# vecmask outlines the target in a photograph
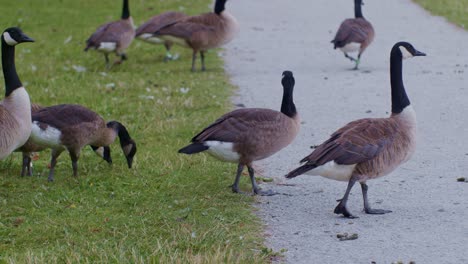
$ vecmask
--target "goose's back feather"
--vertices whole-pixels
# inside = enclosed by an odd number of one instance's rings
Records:
[[[136,31],[136,36],[138,36],[142,34],[147,33],[153,34],[163,28],[175,23],[180,20],[187,17],[187,15],[183,13],[179,12],[165,12],[165,13],[155,16],[154,16],[148,21],[140,26]]]
[[[91,35],[87,41],[87,48],[91,47],[94,48],[99,48],[100,44],[105,42],[116,43],[116,49],[121,50],[127,48],[130,44],[134,37],[135,32],[131,18],[127,19],[124,19],[107,23],[101,26]]]

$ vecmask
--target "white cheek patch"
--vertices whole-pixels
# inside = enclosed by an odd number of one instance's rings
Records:
[[[115,51],[116,47],[116,43],[114,42],[104,42],[100,43],[100,44],[98,48],[99,51],[107,52],[111,52]]]
[[[19,43],[13,39],[8,32],[4,32],[3,35],[5,41],[8,45],[13,46]]]
[[[403,46],[399,46],[399,48],[402,54],[403,59],[405,59],[413,57],[413,55]]]
[[[204,144],[210,148],[206,151],[210,154],[218,159],[229,162],[238,162],[240,157],[238,153],[234,151],[233,146],[234,144],[230,142],[214,141],[206,141]]]
[[[44,131],[40,126],[39,122],[35,121],[33,121],[31,129],[31,138],[34,143],[48,147],[52,148],[56,147],[61,146],[61,142],[60,140],[61,134],[60,130],[50,126],[47,126]]]

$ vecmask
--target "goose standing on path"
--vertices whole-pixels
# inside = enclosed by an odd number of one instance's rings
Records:
[[[108,57],[109,53],[114,53],[122,59],[116,62],[118,64],[127,59],[127,55],[125,53],[125,49],[130,45],[133,40],[135,35],[135,31],[132,17],[130,15],[128,0],[123,0],[123,9],[121,19],[117,21],[110,22],[100,26],[88,39],[84,51],[86,51],[91,48],[103,53],[105,57],[106,67],[109,68],[110,66]]]
[[[72,161],[73,175],[77,177],[77,163],[82,148],[87,145],[91,145],[96,152],[102,146],[108,146],[113,143],[116,137],[119,137],[121,147],[127,160],[128,167],[131,168],[134,156],[136,152],[136,143],[130,136],[126,128],[121,123],[114,121],[106,123],[103,118],[96,113],[85,107],[79,105],[63,104],[44,108],[32,114],[32,128],[30,140],[33,144],[46,147],[52,149],[50,169],[48,180],[53,182],[54,178],[54,169],[59,155],[66,149],[69,153]],[[110,153],[101,155],[108,161],[105,156],[110,157]]]
[[[398,42],[392,48],[390,58],[391,93],[392,113],[389,118],[368,118],[356,120],[349,123],[332,134],[330,138],[320,145],[309,155],[300,161],[306,163],[287,174],[285,178],[292,178],[302,174],[319,175],[331,179],[342,181],[348,181],[348,186],[344,196],[340,201],[334,212],[350,218],[354,217],[346,208],[349,193],[356,182],[361,184],[364,203],[364,209],[367,214],[384,214],[392,211],[377,209],[371,209],[368,202],[367,193],[368,187],[365,181],[383,176],[391,172],[404,162],[410,159],[416,147],[417,127],[416,116],[405,90],[402,78],[402,59],[414,56],[425,56],[425,54],[418,51],[408,42]]]
[[[216,0],[214,8],[214,12],[207,13],[196,16],[191,16],[162,28],[155,32],[155,36],[159,36],[165,40],[170,41],[193,50],[191,71],[195,71],[195,64],[197,53],[200,53],[201,63],[201,70],[204,71],[206,70],[204,58],[205,58],[205,52],[209,49],[215,48],[231,41],[234,37],[238,30],[238,24],[235,18],[225,10],[225,4],[227,0]]]
[[[362,0],[354,0],[355,18],[347,19],[342,22],[336,34],[334,39],[330,42],[334,44],[334,49],[338,48],[344,53],[345,57],[355,62],[354,70],[357,70],[360,62],[361,55],[370,44],[373,40],[375,35],[374,30],[370,22],[365,19],[362,14],[361,6],[363,5]],[[357,59],[350,56],[347,53],[359,51]]]
[[[27,36],[19,28],[13,27],[5,30],[1,36],[2,60],[2,66],[5,83],[5,97],[0,103],[0,159],[4,158],[26,142],[31,132],[31,109],[29,96],[22,84],[16,71],[15,62],[15,45],[24,42],[34,42],[34,40]]]
[[[292,72],[285,71],[282,78],[283,92],[283,96],[281,108],[281,112],[269,109],[257,108],[250,108],[238,109],[224,115],[192,138],[191,144],[179,150],[179,153],[189,154],[193,154],[205,151],[222,161],[238,163],[238,167],[236,177],[232,188],[232,192],[239,193],[239,182],[244,166],[247,166],[254,194],[267,195],[274,195],[271,191],[265,192],[260,190],[256,183],[252,166],[252,162],[266,158],[272,155],[288,145],[293,141],[299,131],[300,123],[299,119],[293,99],[293,90],[295,82]]]
[[[176,60],[178,57],[178,55],[172,55],[170,52],[173,42],[169,40],[165,40],[157,36],[156,36],[155,32],[167,26],[177,22],[182,19],[188,17],[186,14],[179,12],[167,12],[154,16],[149,20],[136,29],[136,35],[137,38],[149,43],[156,44],[164,44],[166,51],[166,55],[164,61],[172,60]]]

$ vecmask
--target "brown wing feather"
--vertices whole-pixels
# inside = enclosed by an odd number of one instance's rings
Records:
[[[371,30],[373,31],[372,27],[370,23],[364,19],[360,18],[354,18],[350,19],[343,21],[338,30],[332,42],[335,43],[335,47],[342,47],[352,42],[361,43],[365,42],[371,35]]]
[[[118,44],[123,38],[131,37],[134,33],[132,26],[128,22],[124,20],[117,20],[119,21],[110,22],[103,25],[98,28],[95,33],[92,34],[87,41],[87,47],[99,47],[100,43],[105,42],[114,42]]]
[[[273,122],[277,123],[283,113],[269,109],[255,108],[250,108],[248,109],[238,109],[226,114],[221,117],[198,134],[192,139],[192,142],[202,142],[212,140],[227,142],[236,142],[236,140],[253,129],[261,129],[261,127],[272,123]]]
[[[378,155],[387,145],[392,143],[394,139],[393,135],[397,132],[398,128],[397,124],[387,119],[379,118],[381,119],[362,119],[354,121],[350,123],[333,133],[329,139],[319,146],[308,156],[304,158],[301,162],[305,162],[312,165],[320,166],[330,161],[334,161],[338,164],[347,165],[355,164],[367,161]]]
[[[73,126],[88,122],[99,122],[97,123],[105,122],[98,114],[92,111],[85,107],[78,105],[66,104],[62,104],[43,108],[36,112],[32,113],[32,120],[38,122],[47,124],[56,128],[60,130]]]
[[[153,17],[148,21],[139,27],[136,31],[136,36],[138,36],[145,33],[154,33],[163,28],[167,26],[175,23],[181,20],[182,19],[187,17],[187,15],[183,13],[179,12],[167,12]]]

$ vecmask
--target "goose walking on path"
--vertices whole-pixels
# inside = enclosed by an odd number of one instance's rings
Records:
[[[32,130],[30,140],[33,144],[45,147],[52,149],[50,169],[48,180],[53,182],[54,178],[54,171],[59,155],[66,149],[69,153],[72,161],[73,175],[77,177],[77,162],[79,158],[81,150],[84,146],[89,145],[96,151],[104,151],[101,156],[110,163],[110,149],[108,148],[98,148],[108,146],[115,141],[115,137],[119,137],[121,147],[127,160],[128,167],[132,168],[133,159],[136,152],[136,143],[130,136],[126,128],[121,123],[114,121],[106,123],[103,118],[96,113],[85,107],[79,105],[63,104],[44,108],[32,114]],[[109,153],[105,153],[106,149]]]
[[[361,56],[365,49],[370,45],[374,38],[375,33],[373,28],[370,22],[365,19],[362,14],[361,6],[363,5],[362,0],[354,0],[355,18],[346,19],[346,20],[342,22],[336,34],[334,39],[330,42],[334,44],[334,49],[338,48],[344,53],[345,57],[355,62],[354,70],[357,70],[359,65]],[[348,53],[359,51],[357,59],[350,56]]]
[[[123,7],[121,19],[117,21],[110,22],[100,26],[88,39],[84,51],[86,51],[91,48],[103,53],[105,57],[106,67],[110,67],[108,54],[113,53],[120,57],[120,60],[115,63],[121,63],[128,58],[125,53],[125,49],[130,45],[133,40],[135,35],[135,31],[132,17],[130,15],[129,4],[128,0],[123,0]]]
[[[201,63],[201,70],[206,71],[205,62],[205,52],[209,49],[215,48],[231,41],[234,37],[238,30],[238,24],[235,18],[225,10],[225,4],[227,0],[216,0],[214,8],[214,12],[207,13],[196,16],[188,17],[172,24],[166,26],[155,32],[155,36],[159,36],[166,41],[170,41],[193,50],[191,71],[195,71],[195,64],[197,53],[200,53]]]
[[[295,82],[292,72],[285,71],[282,78],[283,92],[283,96],[281,108],[281,112],[269,109],[257,108],[247,108],[235,110],[224,115],[192,138],[191,144],[179,150],[179,153],[189,154],[193,154],[206,151],[213,156],[222,161],[238,163],[238,167],[236,177],[232,188],[232,192],[239,193],[239,182],[244,166],[247,166],[254,194],[267,195],[274,195],[271,191],[261,191],[256,182],[252,166],[252,162],[266,158],[281,150],[292,142],[298,133],[300,125],[299,117],[293,99],[293,90]]]
[[[0,159],[4,158],[26,142],[31,132],[31,109],[29,96],[22,84],[17,73],[15,65],[15,46],[20,43],[25,42],[33,42],[34,40],[29,37],[18,28],[14,27],[5,30],[1,36],[2,67],[5,84],[5,97],[0,103]]]
[[[368,214],[384,214],[392,211],[379,209],[372,209],[369,204],[367,194],[368,187],[365,181],[389,174],[401,164],[409,160],[415,150],[417,134],[417,127],[416,116],[405,90],[402,78],[402,59],[414,56],[425,56],[425,54],[418,51],[409,42],[398,42],[392,47],[390,59],[391,94],[392,112],[389,118],[368,118],[356,120],[349,123],[332,134],[330,138],[320,145],[309,155],[300,161],[305,164],[286,174],[285,178],[293,178],[302,174],[319,175],[331,179],[349,182],[345,194],[334,211],[337,214],[341,214],[349,218],[355,217],[346,209],[348,197],[353,185],[358,181],[361,185],[364,203],[364,211]]]

